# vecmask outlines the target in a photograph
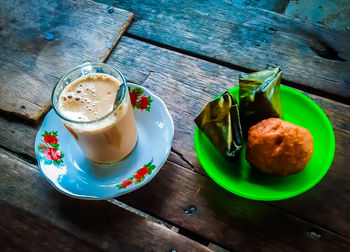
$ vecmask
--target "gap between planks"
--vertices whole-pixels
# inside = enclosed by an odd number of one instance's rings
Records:
[[[146,212],[143,212],[117,200],[114,199],[108,202],[116,205],[120,204],[120,207],[125,208],[125,209],[148,219],[151,221],[164,226],[175,232],[182,234],[182,227],[178,228],[177,226],[151,215]],[[345,239],[350,241],[350,237],[346,236],[335,231],[327,227],[324,227],[316,223],[311,220],[298,216],[275,205],[268,202],[262,202],[269,206],[284,212],[288,215],[292,217],[300,220],[304,222],[309,223],[317,227],[321,230],[326,230]],[[37,163],[35,158],[24,154],[16,152],[7,148],[0,143],[0,150],[2,149],[9,153],[22,162],[28,164],[28,169],[33,169],[30,165],[37,167]],[[195,241],[207,246],[211,243],[216,244],[212,241],[197,234],[193,235],[191,231],[184,229],[184,236],[190,235],[190,239],[194,240],[193,237],[198,236],[199,241],[195,239]],[[184,165],[180,163],[168,158],[167,162],[171,162],[180,168],[188,170],[189,172],[193,172],[200,176],[210,179],[206,174],[201,174],[200,172],[192,170],[191,168],[183,166]],[[177,156],[181,160],[187,164],[190,162],[184,159],[172,148],[172,153]],[[205,244],[203,243],[203,239],[208,242]],[[37,171],[39,169],[35,169]]]
[[[190,239],[200,243],[205,246],[214,251],[220,252],[224,252],[229,251],[208,239],[181,227],[178,227],[170,223],[139,210],[128,205],[114,198],[111,199],[107,199],[103,201],[105,201],[116,206],[124,209],[128,211],[144,218],[152,222],[160,225],[172,231],[173,232],[178,233]],[[35,172],[39,172],[38,169],[33,168],[32,166],[37,166],[37,163],[35,159],[29,156],[25,157],[27,155],[19,154],[9,149],[8,149],[1,145],[0,150],[1,152],[1,149],[13,156],[13,158],[17,159],[22,163],[26,164],[26,169],[34,170]],[[81,240],[78,236],[77,239]],[[94,244],[89,244],[92,245]]]
[[[296,215],[295,214],[285,210],[285,209],[279,207],[266,201],[265,202],[261,202],[269,206],[277,209],[283,212],[292,217],[307,223],[309,223],[316,226],[317,227],[321,230],[326,230],[342,237],[350,242],[350,237],[346,236],[331,229],[327,227],[322,226],[312,221]],[[198,176],[202,176],[208,179],[210,179],[206,174],[204,175],[196,171],[192,171],[192,170],[182,166],[182,165],[175,162],[176,161],[170,160],[168,158],[167,162],[170,162],[174,164],[182,169],[186,169],[197,174]]]
[[[188,50],[176,47],[166,44],[162,43],[146,38],[126,32],[125,31],[124,36],[127,37],[132,38],[137,40],[151,44],[155,46],[179,53],[199,59],[206,61],[238,71],[249,73],[254,72],[254,70],[244,67],[227,62],[204,55],[192,52]],[[321,90],[307,86],[294,82],[281,79],[283,84],[300,90],[305,92],[325,98],[330,99],[342,103],[346,105],[350,105],[350,101],[344,97],[333,94],[331,94]]]
[[[176,233],[178,233],[188,238],[198,242],[217,252],[228,252],[229,250],[214,243],[208,239],[198,234],[192,232],[188,230],[181,227],[178,227],[165,221],[155,217],[149,214],[137,209],[130,206],[114,198],[112,199],[107,199],[106,201],[124,209],[130,212],[134,213],[160,225],[165,227]]]
[[[272,204],[269,202],[265,202],[266,204],[282,211],[283,211],[289,215],[290,215],[300,220],[312,223],[317,226],[321,229],[327,230],[334,233],[335,234],[349,241],[350,241],[350,237],[347,236],[327,227],[321,226],[320,224],[316,224],[311,221],[301,217],[282,208],[276,205]],[[313,231],[311,231],[310,230],[309,235],[317,237],[319,235],[321,235]]]
[[[122,208],[130,212],[134,213],[147,219],[151,221],[159,224],[177,233],[178,233],[179,229],[173,225],[170,224],[153,216],[152,216],[132,207],[120,201],[113,198],[109,199],[103,200]],[[32,165],[36,167],[38,166],[36,159],[30,156],[22,154],[20,154],[9,149],[2,145],[1,144],[0,150],[1,152],[1,149],[10,154],[15,158],[19,160],[27,165],[26,168],[32,170],[36,170],[34,171],[39,172],[38,170],[30,166]]]
[[[147,219],[151,221],[159,224],[177,233],[179,232],[179,228],[165,221],[159,219],[142,211],[132,207],[114,198],[110,199],[106,199],[105,201],[122,208],[130,212],[134,213]]]

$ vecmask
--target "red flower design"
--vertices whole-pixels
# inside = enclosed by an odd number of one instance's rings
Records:
[[[55,166],[59,167],[63,162],[62,158],[64,157],[64,153],[59,149],[59,145],[58,143],[59,141],[57,137],[57,131],[53,131],[51,132],[45,131],[42,135],[43,138],[41,143],[38,144],[38,151],[44,154],[45,159],[48,160],[52,161]]]
[[[121,188],[124,188],[132,184],[132,181],[129,179],[127,179],[123,181],[120,185]]]
[[[137,95],[133,92],[129,92],[131,105],[134,106],[136,105],[137,99]]]
[[[138,170],[134,176],[135,179],[140,179],[144,177],[149,171],[150,170],[146,167],[141,168],[139,171]]]
[[[146,164],[140,169],[131,177],[125,180],[118,185],[116,186],[120,189],[124,189],[130,185],[135,184],[137,184],[143,181],[148,174],[149,176],[152,172],[156,167],[156,166],[152,164],[153,162],[153,157],[152,160],[150,162]]]
[[[44,151],[45,157],[49,160],[57,161],[61,160],[61,153],[57,151],[57,149],[49,147],[50,148],[45,149]]]
[[[129,86],[128,90],[129,89],[130,102],[132,106],[134,109],[138,109],[142,111],[144,110],[150,112],[151,104],[153,101],[151,98],[151,96],[145,96],[142,88],[130,88]]]
[[[56,136],[49,134],[47,134],[44,138],[44,142],[48,143],[49,144],[54,144],[54,145],[58,143],[58,141],[56,137]]]
[[[141,96],[139,108],[142,110],[146,109],[147,108],[149,103],[149,99],[147,97],[143,96],[142,98]]]

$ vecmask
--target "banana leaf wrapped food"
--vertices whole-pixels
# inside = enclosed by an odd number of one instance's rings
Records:
[[[243,142],[241,126],[240,122],[238,105],[236,100],[230,93],[226,92],[217,99],[207,104],[200,114],[195,118],[195,122],[199,128],[209,139],[216,149],[228,159],[233,159],[239,153],[242,148]]]
[[[239,77],[239,111],[241,119],[243,133],[246,137],[250,127],[267,118],[283,118],[280,94],[281,70],[278,68],[272,68],[249,74],[241,74]]]

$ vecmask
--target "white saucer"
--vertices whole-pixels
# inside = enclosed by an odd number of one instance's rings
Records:
[[[134,150],[130,156],[122,162],[115,165],[103,166],[107,170],[115,171],[107,177],[103,178],[97,177],[92,170],[92,165],[85,156],[82,150],[74,138],[64,126],[62,122],[52,109],[45,118],[35,140],[35,150],[39,168],[44,177],[59,191],[71,197],[86,199],[100,199],[113,198],[140,188],[151,180],[152,180],[164,163],[169,155],[174,134],[174,126],[173,121],[163,101],[145,88],[134,84],[129,84],[129,91],[134,98],[133,103],[134,112],[138,131],[138,142]],[[135,93],[137,97],[135,101]]]

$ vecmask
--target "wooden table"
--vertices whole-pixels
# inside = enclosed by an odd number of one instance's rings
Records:
[[[305,8],[287,0],[257,1],[209,1],[108,0],[99,2],[66,0],[59,4],[51,0],[46,6],[42,0],[36,0],[35,8],[19,0],[13,5],[12,13],[0,8],[0,130],[0,250],[63,251],[94,251],[98,250],[127,251],[350,251],[350,57],[350,35],[349,4],[322,6],[304,5],[319,11],[326,10],[323,21],[310,16],[311,22],[289,16]],[[86,201],[69,198],[56,191],[39,173],[34,152],[34,138],[42,120],[49,107],[49,96],[55,81],[68,69],[88,59],[104,61],[119,68],[130,82],[145,86],[164,100],[174,120],[175,136],[170,156],[156,177],[148,184],[136,191],[118,198],[105,201]],[[235,87],[240,73],[263,69],[270,65],[282,67],[283,83],[299,90],[315,101],[324,111],[332,123],[336,140],[336,152],[331,168],[322,181],[310,190],[294,198],[275,202],[262,202],[245,199],[225,191],[211,180],[198,162],[194,148],[194,119],[206,103],[226,90]],[[48,24],[36,29],[21,22],[22,15],[19,8],[47,12]],[[26,26],[26,39],[7,30],[17,24],[19,28]],[[332,13],[340,13],[338,21],[327,21]],[[33,39],[31,34],[41,34],[50,44],[42,39]],[[134,16],[134,20],[124,36],[117,42]],[[73,27],[70,36],[63,24]],[[57,50],[66,53],[57,55]]]

